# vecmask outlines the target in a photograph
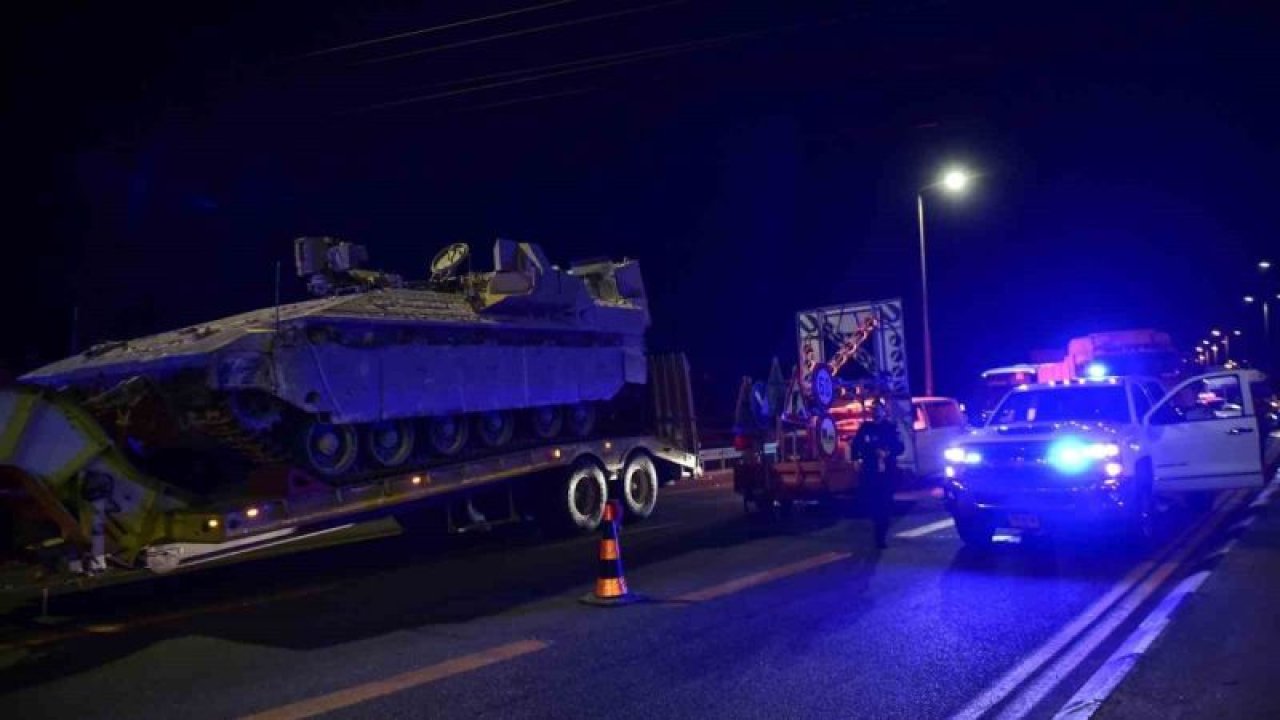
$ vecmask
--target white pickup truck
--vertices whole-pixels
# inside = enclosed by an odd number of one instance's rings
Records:
[[[945,449],[945,501],[962,539],[968,545],[987,546],[997,529],[1012,529],[1025,534],[1119,527],[1140,541],[1151,538],[1156,494],[1179,493],[1193,505],[1208,506],[1219,489],[1260,487],[1272,472],[1280,442],[1265,376],[1254,370],[1232,370],[1191,378],[1166,394],[1156,380],[1138,377],[1116,377],[1018,386],[1005,396],[985,425]]]

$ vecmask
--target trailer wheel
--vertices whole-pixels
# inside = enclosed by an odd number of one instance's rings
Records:
[[[636,454],[625,466],[621,475],[620,494],[627,517],[633,520],[642,520],[652,515],[658,498],[659,484],[657,468],[653,462],[646,454]]]
[[[576,465],[561,482],[552,503],[550,516],[552,529],[571,534],[584,534],[596,530],[601,522],[608,497],[607,483],[603,471],[594,464],[585,462]]]

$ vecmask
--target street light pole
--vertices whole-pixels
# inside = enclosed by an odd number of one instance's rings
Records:
[[[923,192],[918,192],[917,197],[917,213],[920,250],[920,263],[922,298],[922,317],[925,369],[925,394],[933,397],[934,391],[932,354],[927,277],[926,240],[924,222]]]
[[[953,168],[944,173],[938,181],[920,189],[917,194],[917,217],[920,248],[921,293],[922,297],[922,321],[925,367],[925,393],[930,396],[934,396],[934,378],[927,275],[927,255],[923,196],[925,191],[936,187],[950,194],[958,194],[963,192],[973,177],[970,173],[960,168]]]

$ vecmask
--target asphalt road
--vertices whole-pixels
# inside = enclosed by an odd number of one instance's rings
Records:
[[[964,550],[935,497],[903,499],[889,550],[872,550],[869,523],[852,508],[806,507],[776,523],[746,516],[739,500],[722,482],[666,490],[654,517],[621,533],[628,582],[649,601],[607,610],[578,602],[593,586],[596,539],[546,541],[529,529],[444,540],[405,534],[56,600],[50,613],[64,618],[48,626],[19,615],[0,620],[0,707],[15,718],[290,718],[321,714],[335,718],[701,717],[712,718],[896,718],[1052,716],[1212,540],[1212,528],[1231,520],[1230,495],[1216,514],[1199,515],[1174,507],[1164,514],[1158,546],[1138,553],[1111,541],[1002,545],[985,554]]]

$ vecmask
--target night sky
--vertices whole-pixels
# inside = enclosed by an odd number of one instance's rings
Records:
[[[535,0],[405,2],[48,3],[8,22],[5,134],[10,146],[3,356],[16,368],[67,354],[77,305],[79,344],[164,330],[272,303],[275,262],[283,261],[285,299],[304,295],[291,270],[292,237],[331,234],[368,245],[374,265],[419,278],[437,248],[468,241],[485,266],[496,235],[541,243],[554,262],[601,255],[640,257],[654,310],[653,349],[687,351],[706,391],[731,404],[738,376],[764,373],[773,354],[791,361],[794,311],[843,301],[902,296],[920,331],[915,195],[948,162],[964,162],[984,175],[966,198],[926,197],[938,389],[963,394],[981,369],[1026,359],[1032,348],[1063,347],[1072,335],[1120,327],[1164,327],[1185,347],[1217,324],[1260,335],[1260,314],[1239,301],[1258,284],[1257,260],[1269,253],[1279,262],[1275,176],[1280,164],[1280,24],[1257,3],[1018,4]],[[541,5],[539,9],[380,42],[364,41]]]

